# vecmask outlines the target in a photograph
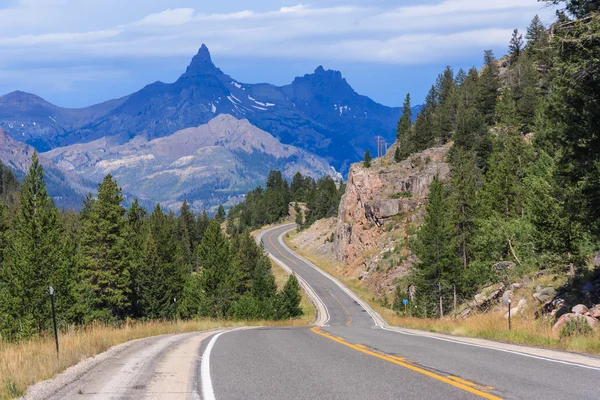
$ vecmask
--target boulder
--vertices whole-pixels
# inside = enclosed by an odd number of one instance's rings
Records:
[[[368,272],[366,271],[362,271],[359,276],[358,279],[361,280],[367,275],[368,275]]]
[[[519,309],[518,307],[514,307],[510,309],[511,318],[517,315],[519,311]],[[509,312],[508,314],[508,311],[505,315],[505,319],[508,319]]]
[[[582,315],[587,313],[588,312],[588,308],[584,305],[582,304],[578,304],[572,308],[572,313],[576,314],[580,314]]]
[[[556,293],[555,289],[552,287],[548,287],[537,291],[533,296],[535,298],[541,303],[544,304],[552,300],[554,297]]]
[[[596,305],[596,306],[589,310],[590,316],[594,318],[600,318],[600,305]]]
[[[503,271],[511,269],[515,269],[513,268],[517,265],[515,263],[507,261],[502,261],[504,262],[500,262],[494,265],[494,268],[498,271]]]
[[[560,334],[562,328],[568,321],[572,319],[577,318],[577,315],[572,313],[566,313],[568,314],[563,314],[557,321],[554,325],[552,329],[552,332],[556,335]]]
[[[513,297],[513,293],[512,290],[506,290],[502,296],[502,300],[501,301],[503,305],[507,304],[509,299],[512,301]]]
[[[522,287],[522,284],[520,283],[514,283],[509,286],[510,291],[511,290],[515,290],[518,289]]]
[[[599,323],[596,319],[586,315],[584,315],[584,317],[589,325],[593,328],[595,329],[597,328]]]
[[[559,335],[561,331],[563,326],[570,320],[578,318],[585,320],[589,326],[595,329],[598,325],[598,321],[591,317],[579,314],[572,313],[568,313],[562,315],[557,321],[553,327],[552,331],[555,335]]]
[[[600,250],[595,256],[592,261],[592,265],[595,267],[600,267]]]
[[[521,298],[517,306],[520,311],[524,309],[527,305],[527,300],[525,298]]]
[[[504,289],[504,285],[500,283],[485,287],[479,294],[475,295],[475,302],[480,305],[487,302],[495,300],[501,295]]]

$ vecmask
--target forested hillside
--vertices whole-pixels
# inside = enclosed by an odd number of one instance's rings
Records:
[[[515,30],[508,48],[508,55],[498,61],[490,50],[484,53],[484,68],[455,71],[449,66],[440,74],[415,122],[411,124],[410,95],[406,99],[403,116],[398,125],[398,145],[394,157],[399,163],[413,153],[449,142],[453,143],[449,156],[451,171],[448,183],[437,179],[432,183],[425,220],[413,249],[420,261],[405,284],[414,284],[423,315],[434,316],[451,308],[454,287],[460,298],[468,298],[484,283],[505,278],[505,273],[518,277],[537,270],[548,270],[569,274],[572,283],[587,274],[588,259],[600,249],[600,86],[598,79],[600,51],[600,18],[597,1],[552,2],[566,6],[558,14],[558,21],[551,27],[545,27],[536,15],[525,33]],[[503,260],[508,271],[495,268]],[[443,311],[438,308],[440,298],[445,298]],[[404,297],[405,289],[398,289],[399,296]]]
[[[265,190],[260,186],[247,194],[244,201],[232,208],[229,213],[227,228],[229,233],[240,232],[249,229],[256,229],[279,221],[289,215],[290,202],[294,204],[297,217],[296,222],[301,227],[307,226],[319,219],[337,215],[338,206],[345,189],[343,182],[335,182],[331,177],[326,176],[316,181],[310,177],[305,177],[300,173],[296,173],[293,177],[291,184],[283,178],[281,171],[270,171]],[[298,203],[304,203],[306,207],[303,212]]]
[[[122,192],[110,174],[98,185],[98,197],[87,196],[80,213],[59,211],[48,196],[43,180],[43,170],[35,153],[31,167],[17,193],[17,181],[7,169],[0,166],[0,339],[17,340],[40,334],[49,328],[51,323],[49,287],[54,287],[57,316],[61,329],[71,324],[82,325],[94,322],[119,323],[129,318],[142,319],[187,319],[197,317],[247,319],[287,319],[301,315],[298,281],[292,274],[282,292],[277,291],[269,260],[246,231],[227,237],[221,230],[222,213],[213,221],[204,213],[196,217],[185,202],[179,215],[165,214],[158,204],[150,215],[135,201],[129,209],[124,209]]]

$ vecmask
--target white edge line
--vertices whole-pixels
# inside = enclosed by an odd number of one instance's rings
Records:
[[[435,336],[424,335],[408,332],[401,330],[401,327],[396,328],[382,327],[382,329],[395,333],[400,334],[444,341],[462,345],[509,353],[526,357],[562,364],[573,366],[600,371],[600,367],[596,367],[578,363],[555,359],[507,349],[503,349],[498,347],[482,345],[468,342]],[[545,350],[554,351],[550,349],[543,349]],[[586,356],[582,355],[580,356],[584,357]]]
[[[561,360],[539,356],[527,353],[490,346],[471,343],[459,340],[445,338],[436,336],[424,335],[402,331],[400,327],[397,328],[389,326],[382,317],[352,291],[338,280],[289,248],[282,240],[283,235],[294,229],[292,228],[284,232],[279,237],[279,243],[289,252],[306,263],[332,281],[365,309],[374,321],[376,325],[384,330],[400,334],[440,340],[468,346],[503,352],[541,360],[551,362],[600,371],[599,367],[590,366],[583,364]]]
[[[216,342],[221,335],[241,330],[247,330],[256,328],[258,327],[241,327],[224,331],[217,334],[212,337],[201,358],[201,365],[200,372],[201,384],[202,400],[216,400],[214,389],[210,373],[210,356],[213,348]]]
[[[216,341],[219,337],[226,332],[221,332],[212,337],[204,352],[202,356],[201,367],[201,375],[202,397],[203,400],[216,400],[213,386],[210,374],[210,355]]]
[[[292,228],[279,235],[278,240],[283,248],[307,264],[320,273],[335,284],[356,302],[368,313],[373,320],[376,326],[383,327],[387,325],[383,318],[365,302],[336,278],[318,267],[308,260],[295,252],[291,249],[283,242],[282,237],[294,229]]]

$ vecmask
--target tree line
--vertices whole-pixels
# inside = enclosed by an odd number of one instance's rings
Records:
[[[340,200],[345,190],[344,182],[335,182],[329,175],[316,180],[308,176],[304,176],[298,172],[293,177],[291,183],[284,179],[280,171],[271,171],[266,182],[266,188],[258,187],[246,195],[244,201],[230,208],[227,225],[227,231],[233,233],[256,229],[279,221],[289,215],[290,204],[295,204],[299,217],[296,221],[300,227],[307,227],[318,219],[336,216]],[[306,213],[301,212],[298,203],[305,203],[307,209]]]
[[[110,174],[98,186],[97,196],[88,195],[79,213],[58,211],[47,194],[42,166],[34,153],[31,167],[20,186],[8,168],[0,167],[0,338],[7,340],[18,340],[41,334],[50,327],[49,286],[54,288],[57,316],[60,326],[83,325],[96,321],[106,323],[119,323],[129,318],[146,320],[155,319],[227,318],[240,319],[288,319],[301,315],[299,285],[295,275],[291,276],[282,291],[278,292],[268,257],[246,230],[227,236],[222,232],[221,223],[224,211],[212,221],[205,212],[195,217],[184,200],[179,215],[164,212],[159,204],[150,214],[135,200],[128,209],[124,208],[122,191]]]
[[[552,1],[565,5],[550,33],[537,16],[531,22],[525,36],[515,29],[508,48],[508,55],[499,62],[491,51],[485,51],[483,68],[455,73],[449,66],[440,74],[415,122],[411,123],[410,95],[406,96],[402,117],[398,123],[395,159],[400,162],[414,153],[433,146],[454,142],[448,158],[452,172],[448,183],[435,179],[432,184],[424,222],[413,250],[420,260],[406,283],[416,286],[418,313],[423,316],[438,316],[451,310],[454,289],[460,299],[470,298],[480,286],[490,281],[511,280],[510,276],[546,269],[570,273],[572,279],[585,268],[588,256],[600,248],[600,85],[597,79],[600,55],[600,18],[596,1]],[[399,289],[394,302],[400,304],[406,292],[404,287]],[[493,267],[497,265],[509,265],[509,271]]]

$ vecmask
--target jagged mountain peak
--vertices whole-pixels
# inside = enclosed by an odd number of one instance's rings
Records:
[[[216,67],[212,61],[209,49],[205,44],[202,44],[197,54],[194,56],[185,73],[184,76],[191,77],[196,77],[214,73],[220,70]]]

